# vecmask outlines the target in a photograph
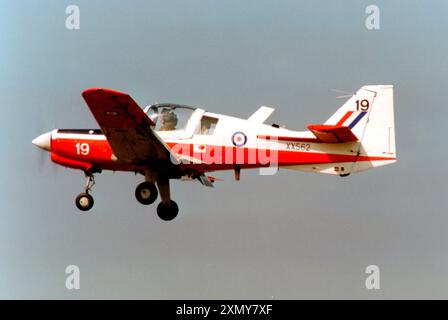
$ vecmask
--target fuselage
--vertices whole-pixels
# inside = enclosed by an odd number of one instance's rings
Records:
[[[259,123],[253,123],[247,120],[208,112],[196,108],[184,129],[169,131],[156,131],[163,141],[177,157],[176,162],[181,175],[196,171],[201,173],[222,170],[230,170],[236,167],[243,169],[247,168],[276,167],[318,172],[332,167],[336,174],[340,174],[347,170],[344,166],[353,162],[387,161],[391,158],[382,157],[360,156],[355,151],[356,143],[348,143],[338,144],[318,142],[316,138],[308,131],[295,131]],[[52,161],[63,166],[92,172],[105,170],[142,172],[150,166],[157,164],[135,163],[127,161],[122,161],[114,155],[111,147],[102,131],[97,129],[56,129],[51,132],[50,152]],[[209,134],[204,134],[199,131],[201,121],[204,117],[217,120],[213,132]]]

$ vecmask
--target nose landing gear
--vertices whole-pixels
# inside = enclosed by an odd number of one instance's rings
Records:
[[[76,198],[75,203],[78,209],[82,211],[87,211],[91,209],[93,207],[94,201],[93,197],[90,194],[86,193],[80,193]]]
[[[75,202],[77,208],[82,211],[86,211],[90,210],[93,206],[94,204],[94,200],[92,196],[89,193],[95,183],[94,177],[93,174],[89,174],[88,176],[87,174],[87,179],[85,187],[85,192],[80,194],[76,197]]]

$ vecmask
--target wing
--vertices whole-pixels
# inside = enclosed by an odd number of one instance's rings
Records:
[[[307,127],[321,142],[328,143],[335,143],[354,142],[359,140],[353,133],[350,128],[345,126],[331,125],[324,125],[318,124],[320,125],[310,125]]]
[[[106,137],[112,149],[114,154],[119,160],[131,163],[158,163],[170,160],[171,151],[159,136],[150,127],[155,125],[132,98],[127,94],[108,89],[91,88],[84,91],[82,95]]]

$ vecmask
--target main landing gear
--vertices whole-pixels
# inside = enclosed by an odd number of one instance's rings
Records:
[[[175,201],[171,200],[169,180],[170,179],[162,177],[155,179],[152,176],[146,175],[146,181],[141,183],[136,187],[135,196],[138,202],[144,205],[148,205],[154,203],[157,199],[160,192],[161,201],[157,207],[157,214],[159,218],[165,221],[172,221],[178,214],[179,208]],[[88,211],[93,207],[94,201],[93,197],[89,193],[94,185],[95,183],[94,175],[90,173],[86,174],[87,180],[84,188],[85,191],[77,196],[75,202],[77,208],[82,211]]]
[[[75,200],[75,203],[78,209],[82,211],[86,211],[90,210],[93,206],[94,204],[94,200],[93,198],[89,193],[95,183],[94,177],[93,174],[89,174],[88,176],[87,174],[87,179],[85,187],[85,192],[78,195]]]
[[[172,199],[171,201],[170,190],[169,179],[165,178],[158,178],[157,183],[161,197],[161,201],[157,207],[157,213],[160,219],[167,221],[173,220],[177,215],[179,211],[178,205]]]
[[[168,201],[170,202],[160,202],[158,206],[157,207],[157,213],[160,219],[161,219],[165,221],[170,221],[174,219],[177,215],[179,211],[179,210],[178,206],[176,202],[172,200]]]
[[[160,194],[162,200],[157,207],[157,213],[160,219],[167,221],[173,220],[177,216],[179,209],[176,203],[171,199],[170,195],[170,191],[169,180],[164,178],[157,179],[157,184]],[[135,191],[135,195],[138,202],[142,204],[147,205],[151,204],[155,202],[158,196],[158,192],[154,182],[155,178],[148,178],[148,175],[146,175],[148,181],[146,181],[138,185]]]
[[[136,189],[135,191],[135,195],[138,202],[144,205],[148,205],[154,203],[158,196],[158,192],[156,187],[154,183],[147,181],[144,182],[139,184]]]

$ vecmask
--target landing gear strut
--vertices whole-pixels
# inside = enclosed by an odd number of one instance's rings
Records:
[[[94,186],[95,182],[93,174],[88,174],[87,176],[87,180],[85,186],[85,192],[80,194],[76,197],[75,202],[77,208],[82,211],[86,211],[90,210],[93,206],[94,205],[94,201],[93,197],[89,194],[89,192],[92,188]]]

